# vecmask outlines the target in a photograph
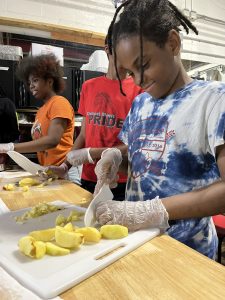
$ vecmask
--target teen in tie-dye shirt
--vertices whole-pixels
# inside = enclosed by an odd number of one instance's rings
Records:
[[[179,25],[183,26],[187,33],[191,30],[198,34],[197,30],[173,4],[166,0],[146,0],[140,1],[130,0],[121,5],[115,13],[122,11],[117,22],[115,16],[109,31],[109,37],[115,57],[116,65],[121,66],[128,70],[135,82],[141,86],[146,93],[137,96],[125,121],[119,137],[128,147],[128,178],[125,202],[107,201],[98,205],[96,212],[97,220],[101,223],[122,223],[132,229],[139,229],[154,226],[157,218],[154,214],[151,203],[159,200],[154,197],[159,196],[169,214],[169,218],[175,221],[169,223],[168,234],[173,237],[209,257],[214,258],[217,250],[217,236],[211,217],[201,217],[215,213],[214,205],[218,210],[225,207],[225,183],[219,180],[225,178],[225,169],[224,165],[225,155],[225,84],[216,82],[208,82],[192,80],[185,71],[181,61],[180,53],[181,41],[179,35]],[[107,162],[107,156],[116,157],[108,151],[99,162],[96,168],[97,175],[103,182],[110,173],[104,171],[103,164]],[[173,211],[168,205],[170,199],[174,205]],[[159,212],[158,216],[166,216]]]
[[[215,148],[219,145],[224,144],[225,114],[225,84],[214,82],[193,81],[184,87],[165,97],[157,99],[152,97],[148,94],[144,93],[136,98],[120,134],[122,141],[128,145],[128,152],[130,164],[126,199],[130,201],[147,200],[158,196],[162,198],[189,191],[206,186],[219,179],[220,175],[216,160]],[[196,218],[176,221],[168,230],[169,235],[207,255],[213,258],[217,245],[217,237],[210,217],[206,218]]]

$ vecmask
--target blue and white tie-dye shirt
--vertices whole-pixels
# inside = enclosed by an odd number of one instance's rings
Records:
[[[151,199],[157,196],[161,198],[190,191],[210,184],[221,177],[215,159],[215,150],[217,146],[224,144],[225,134],[225,84],[218,82],[210,82],[194,80],[183,88],[162,99],[154,99],[147,92],[137,96],[125,121],[119,137],[128,147],[128,155],[129,163],[126,199],[130,201],[134,201]],[[215,257],[217,246],[217,237],[211,218],[178,220],[168,231],[168,234],[211,258]]]

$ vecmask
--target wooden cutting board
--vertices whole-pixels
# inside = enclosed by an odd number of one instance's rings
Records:
[[[26,257],[19,252],[17,244],[19,239],[29,233],[30,231],[54,227],[56,216],[60,213],[68,217],[70,211],[74,209],[85,212],[84,208],[71,205],[66,209],[59,211],[30,220],[23,224],[16,223],[14,218],[24,213],[27,210],[14,211],[0,216],[0,264],[3,268],[23,285],[34,292],[41,297],[45,299],[51,298],[56,296],[94,274],[156,236],[159,234],[159,229],[141,230],[130,234],[125,238],[117,240],[102,240],[96,244],[82,245],[80,249],[72,252],[70,255],[55,257],[46,255],[43,259],[37,260]],[[73,222],[75,226],[83,226],[83,221]]]

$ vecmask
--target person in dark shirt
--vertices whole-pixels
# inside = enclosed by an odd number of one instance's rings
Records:
[[[16,109],[14,103],[10,99],[5,96],[0,92],[0,143],[8,143],[8,142],[17,140],[19,136],[18,121],[17,122]]]
[[[9,143],[9,142],[18,140],[19,136],[18,121],[17,122],[16,110],[15,106],[12,100],[9,99],[6,95],[2,87],[0,85],[0,143]],[[0,155],[0,164],[5,164],[7,159],[7,155],[3,153],[1,154]]]

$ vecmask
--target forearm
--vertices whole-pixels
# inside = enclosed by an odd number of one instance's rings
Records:
[[[169,219],[172,220],[190,218],[195,218],[207,216],[211,216],[217,214],[225,212],[225,181],[220,181],[215,183],[214,183],[209,186],[205,188],[186,193],[173,196],[162,199],[162,202],[166,209],[169,215]]]
[[[108,149],[108,147],[104,147],[100,148],[90,148],[90,154],[93,160],[97,160],[101,158],[101,155],[104,150]],[[118,145],[112,148],[116,148],[120,150],[122,154],[123,155],[127,156],[127,146],[123,144],[119,145]]]
[[[84,148],[85,144],[85,137],[80,133],[75,140],[74,144],[70,151],[76,150],[79,149]]]
[[[43,137],[42,137],[39,139],[27,142],[21,143],[15,143],[14,146],[14,150],[21,153],[26,153],[43,151],[49,149],[56,147],[58,145],[59,141],[54,138],[47,136]]]

